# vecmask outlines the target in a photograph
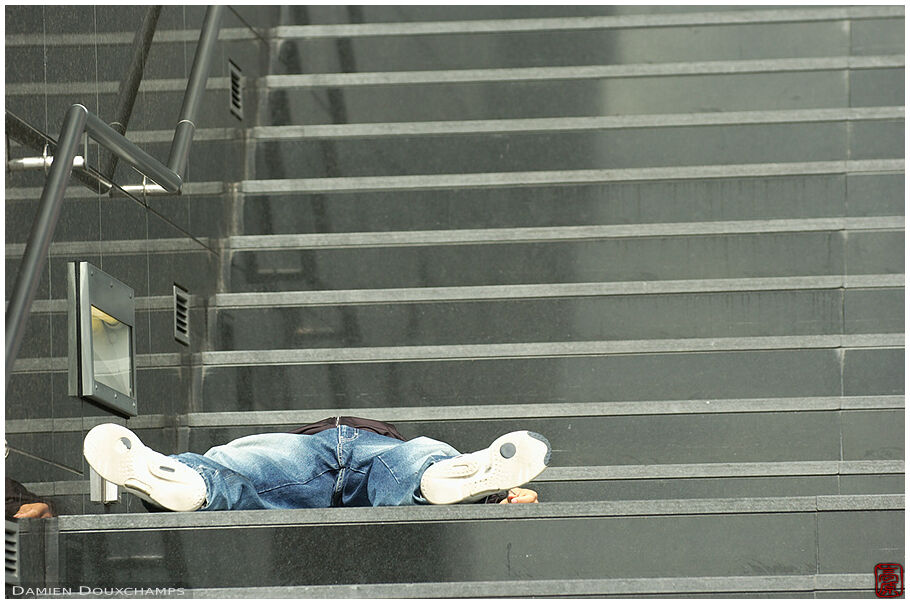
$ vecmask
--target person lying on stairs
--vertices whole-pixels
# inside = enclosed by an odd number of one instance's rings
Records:
[[[288,432],[247,436],[208,450],[204,455],[189,452],[167,456],[146,447],[133,432],[118,424],[102,424],[89,431],[84,440],[84,457],[98,474],[151,504],[145,507],[175,511],[277,509],[469,503],[535,503],[539,500],[534,490],[519,488],[540,474],[548,465],[552,448],[545,437],[530,431],[515,431],[499,437],[488,448],[464,455],[448,444],[425,437],[405,440],[392,424],[357,417],[333,417]]]

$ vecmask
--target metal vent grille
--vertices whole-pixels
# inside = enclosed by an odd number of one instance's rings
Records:
[[[229,60],[230,84],[230,112],[239,120],[243,120],[242,85],[242,70],[235,64]]]
[[[6,583],[16,585],[20,583],[19,562],[19,530],[18,523],[7,520],[5,527],[5,555],[6,577]]]
[[[187,291],[175,283],[173,288],[174,304],[174,336],[177,341],[189,347],[189,295]]]

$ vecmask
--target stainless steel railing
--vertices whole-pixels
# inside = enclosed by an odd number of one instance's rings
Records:
[[[6,313],[6,384],[8,385],[24,332],[29,313],[58,220],[63,198],[82,137],[86,134],[168,192],[179,193],[195,128],[196,115],[204,92],[225,6],[210,6],[207,10],[171,148],[168,166],[163,164],[131,142],[80,104],[74,104],[66,113],[52,163],[49,171]]]

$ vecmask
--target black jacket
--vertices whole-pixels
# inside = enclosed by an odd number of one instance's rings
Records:
[[[14,516],[22,505],[33,503],[43,503],[47,504],[50,510],[51,514],[56,515],[56,512],[51,502],[40,498],[27,490],[22,484],[6,476],[6,490],[5,494],[6,516],[6,520],[15,520]]]

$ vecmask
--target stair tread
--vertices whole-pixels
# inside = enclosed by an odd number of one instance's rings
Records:
[[[752,462],[728,462],[722,463],[595,466],[549,467],[531,483],[552,482],[565,482],[617,480],[670,479],[690,480],[704,478],[779,477],[787,476],[798,477],[829,475],[902,475],[905,471],[904,459],[887,460],[860,460],[842,461],[836,460],[814,461]],[[35,482],[24,485],[31,491],[40,495],[88,494],[88,485],[83,479],[75,481]]]
[[[331,37],[437,35],[462,33],[469,34],[598,29],[653,27],[687,27],[701,25],[749,24],[803,21],[903,17],[903,11],[898,7],[791,8],[763,10],[728,10],[718,9],[687,13],[681,13],[509,19],[482,19],[462,21],[423,21],[396,23],[379,23],[296,25],[279,26],[271,30],[272,35],[283,39]]]
[[[467,581],[408,583],[367,583],[348,585],[306,585],[236,588],[207,588],[186,590],[186,597],[301,598],[346,598],[431,597],[435,598],[494,597],[521,597],[643,594],[762,592],[808,591],[819,590],[874,590],[874,578],[872,573],[823,573],[812,575],[780,575],[655,577],[614,579],[534,579],[491,581]]]
[[[522,82],[530,81],[643,77],[673,77],[683,75],[714,75],[847,70],[902,68],[905,63],[904,55],[886,54],[882,55],[730,60],[570,66],[435,70],[271,75],[261,76],[255,85],[270,90],[321,87],[433,84],[437,83]],[[112,81],[61,83],[56,82],[10,83],[5,87],[6,97],[29,95],[116,94],[120,82]],[[183,92],[186,87],[186,78],[160,78],[143,80],[139,92]],[[206,90],[219,90],[230,89],[230,78],[218,76],[207,79]]]
[[[451,521],[556,518],[714,514],[761,514],[777,512],[803,512],[861,510],[904,510],[904,495],[836,495],[826,496],[673,500],[649,501],[546,503],[524,506],[467,505],[362,508],[323,508],[317,509],[155,513],[145,514],[108,514],[58,517],[60,532],[95,530],[137,530],[148,529],[276,526],[310,524],[319,525],[330,524]]]
[[[209,307],[217,310],[234,309],[281,308],[321,305],[418,303],[422,302],[537,299],[583,296],[660,295],[700,293],[720,293],[841,289],[879,289],[904,288],[904,273],[890,274],[836,275],[742,278],[566,283],[472,286],[393,288],[338,290],[317,290],[217,293],[209,299]],[[173,311],[173,296],[140,296],[136,298],[137,311]],[[35,299],[31,310],[33,314],[66,313],[66,298]],[[196,308],[203,304],[200,296],[190,296],[191,307]]]
[[[644,237],[661,237],[793,232],[837,231],[844,230],[904,230],[904,216],[881,216],[877,217],[848,217],[659,223],[647,223],[615,225],[566,226],[405,231],[385,231],[381,232],[251,235],[236,235],[228,238],[230,248],[235,251],[353,247],[382,247],[404,245],[461,245],[486,243],[557,241]],[[20,244],[7,244],[7,255],[19,251]]]
[[[272,39],[398,36],[502,33],[536,31],[565,31],[595,29],[655,27],[688,27],[700,25],[753,24],[903,17],[903,11],[898,6],[856,6],[846,7],[747,9],[725,10],[721,8],[694,12],[592,16],[570,16],[535,18],[506,18],[461,20],[287,25],[257,29],[224,27],[219,32],[219,39],[226,41],[254,40],[259,35]],[[118,32],[106,32],[100,42],[94,34],[68,34],[48,33],[41,42],[48,46],[86,45],[98,42],[108,45],[126,45],[131,43],[135,34],[131,31]],[[197,42],[199,35],[198,29],[166,29],[163,25],[155,34],[154,43]],[[36,46],[35,37],[29,34],[7,34],[4,41],[7,47]]]
[[[528,186],[593,183],[757,177],[903,171],[905,164],[904,159],[880,159],[876,160],[836,160],[832,161],[680,166],[637,168],[449,174],[431,174],[396,176],[365,176],[320,178],[246,180],[239,182],[242,193],[303,193],[438,189],[442,188]]]
[[[482,344],[455,344],[375,347],[354,347],[254,350],[224,350],[193,353],[194,362],[202,366],[265,366],[334,363],[399,362],[442,360],[525,358],[711,352],[864,348],[879,349],[904,347],[904,333],[895,333],[785,336],[757,336],[632,340],[567,341]],[[31,372],[64,371],[69,365],[66,357],[35,357],[16,359],[13,373]],[[136,365],[138,369],[182,366],[185,360],[185,353],[166,353],[136,354]]]
[[[748,399],[683,400],[538,403],[534,404],[476,405],[302,409],[259,411],[195,412],[180,417],[188,428],[219,428],[286,425],[295,427],[333,416],[378,417],[394,423],[407,422],[464,421],[466,417],[479,421],[487,420],[608,416],[724,413],[760,413],[790,411],[818,411],[903,409],[905,400],[904,395],[878,395],[872,396],[799,397]],[[6,419],[5,427],[7,434],[38,432],[80,432],[113,420],[109,415],[80,418],[56,418]],[[138,430],[173,426],[173,416],[148,414],[129,419],[129,427]]]

